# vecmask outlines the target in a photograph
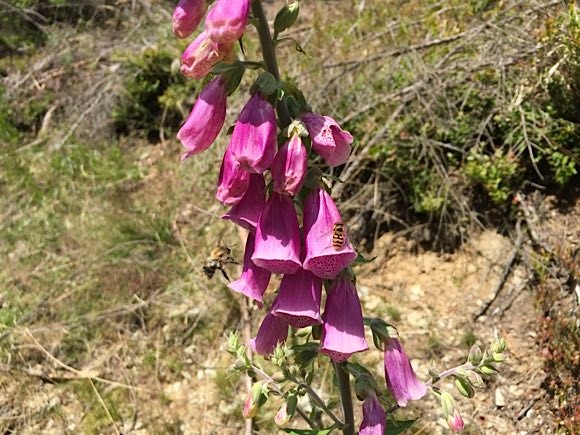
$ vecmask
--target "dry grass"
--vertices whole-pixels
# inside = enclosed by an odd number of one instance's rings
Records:
[[[240,299],[226,288],[218,275],[209,283],[200,271],[208,251],[219,241],[234,244],[240,239],[235,229],[218,219],[223,210],[214,201],[215,182],[225,136],[209,151],[183,164],[178,161],[180,146],[173,137],[177,122],[164,111],[150,131],[119,135],[112,112],[130,97],[128,82],[145,71],[144,53],[168,53],[177,58],[184,45],[170,36],[168,5],[144,1],[98,2],[83,25],[57,19],[53,25],[35,20],[45,36],[45,45],[0,60],[2,103],[12,109],[8,117],[0,106],[0,275],[0,428],[7,433],[240,433],[244,425],[240,413],[245,387],[238,378],[228,376],[229,357],[225,356],[223,333],[241,326]],[[479,85],[474,76],[491,68],[500,74],[531,65],[531,57],[538,49],[540,22],[556,11],[558,2],[489,2],[368,0],[361,2],[306,2],[303,19],[292,32],[311,57],[298,57],[291,46],[280,51],[283,74],[303,87],[315,109],[333,114],[357,135],[356,159],[339,174],[350,182],[344,191],[337,183],[335,194],[343,196],[343,208],[372,223],[364,237],[374,239],[385,227],[424,234],[434,227],[439,238],[447,222],[472,213],[461,189],[447,192],[444,187],[459,178],[442,161],[453,142],[434,142],[427,130],[455,122],[457,101],[445,97],[449,89],[464,86],[456,99],[466,98]],[[404,198],[408,191],[388,168],[397,158],[396,149],[409,149],[419,165],[433,165],[444,189],[433,198],[445,197],[445,213],[419,224]],[[165,93],[166,109],[185,115],[195,96],[195,88],[174,80],[176,95]],[[534,87],[510,88],[510,82],[499,81],[493,95],[506,104],[520,102]],[[242,105],[251,79],[247,78],[240,93],[230,101],[230,122]],[[486,119],[482,120],[480,136],[474,137],[459,153],[490,139],[485,135]],[[407,137],[411,120],[416,115],[431,122]],[[258,423],[265,434],[273,430],[267,417]],[[255,55],[257,47],[249,40],[245,47],[249,58]],[[493,4],[490,10],[473,11],[475,4]],[[388,311],[393,319],[400,316],[395,306]],[[2,125],[6,117],[19,128]]]

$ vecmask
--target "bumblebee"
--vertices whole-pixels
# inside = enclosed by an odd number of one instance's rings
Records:
[[[345,228],[343,222],[337,222],[333,225],[332,244],[336,251],[341,250],[345,242]]]
[[[230,247],[224,246],[218,246],[212,250],[203,267],[203,272],[209,280],[212,278],[217,270],[220,270],[225,279],[229,282],[230,280],[224,268],[225,265],[230,264],[239,264],[231,255],[232,251]]]

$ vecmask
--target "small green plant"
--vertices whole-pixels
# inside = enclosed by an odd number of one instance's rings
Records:
[[[506,202],[512,193],[513,189],[512,184],[517,173],[518,168],[518,164],[514,157],[510,155],[505,155],[503,149],[497,149],[493,155],[483,154],[475,150],[470,153],[467,158],[467,163],[464,169],[466,176],[473,182],[482,184],[491,199],[494,203],[499,204]]]

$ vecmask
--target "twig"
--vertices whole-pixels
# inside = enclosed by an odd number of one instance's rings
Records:
[[[56,150],[60,149],[68,140],[80,125],[88,114],[89,114],[96,108],[104,94],[109,91],[110,86],[108,85],[100,92],[99,92],[94,100],[79,116],[77,120],[67,132],[64,136],[53,148]]]
[[[513,249],[505,263],[503,272],[494,290],[492,298],[486,302],[482,308],[473,316],[475,321],[485,314],[498,297],[506,282],[515,261],[521,249],[523,241],[523,234],[521,230],[521,221],[517,221],[516,226],[517,238]]]
[[[141,387],[137,387],[130,385],[102,378],[97,376],[93,376],[91,373],[79,370],[64,363],[55,357],[39,343],[29,330],[26,327],[25,333],[32,341],[36,347],[46,355],[51,361],[59,366],[64,369],[78,376],[78,379],[87,379],[94,380],[116,387],[124,388],[134,390],[139,390],[146,391],[148,390]]]
[[[114,430],[117,435],[121,435],[121,432],[118,430],[117,425],[104,401],[101,396],[99,392],[95,386],[92,379],[89,378],[88,380],[101,406],[105,412],[110,421],[113,426]]]
[[[533,398],[528,405],[521,410],[516,416],[516,418],[518,421],[524,418],[528,411],[534,406],[536,402],[540,400],[541,398],[542,397],[538,396],[534,398]]]

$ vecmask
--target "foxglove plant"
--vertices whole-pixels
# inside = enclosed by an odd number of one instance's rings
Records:
[[[281,79],[276,58],[279,42],[292,39],[278,37],[296,22],[299,12],[298,2],[287,4],[275,16],[273,37],[260,0],[216,0],[207,14],[204,29],[183,53],[181,70],[186,76],[198,79],[211,76],[177,137],[186,149],[183,159],[207,150],[217,138],[224,124],[227,97],[237,89],[243,76],[253,70],[261,70],[250,90],[250,95],[235,123],[220,169],[216,197],[228,209],[222,217],[247,230],[242,271],[238,279],[228,284],[229,288],[249,298],[261,309],[266,308],[256,336],[247,343],[240,343],[237,333],[229,334],[228,351],[237,358],[236,369],[258,378],[244,403],[243,416],[253,418],[270,398],[276,396],[283,401],[275,418],[276,425],[287,425],[297,414],[309,425],[313,433],[326,433],[339,429],[346,435],[354,435],[356,428],[351,390],[352,380],[357,398],[362,402],[362,420],[359,427],[359,435],[383,435],[394,423],[398,428],[409,426],[413,422],[396,422],[393,416],[397,409],[422,398],[429,392],[440,400],[443,415],[451,431],[461,431],[464,422],[449,393],[436,385],[445,378],[453,379],[458,393],[473,398],[474,388],[483,385],[482,376],[496,373],[495,364],[504,361],[505,342],[498,337],[484,353],[477,347],[472,348],[465,363],[442,372],[432,369],[428,380],[422,380],[415,374],[395,328],[380,319],[364,317],[356,286],[355,265],[366,261],[353,247],[339,210],[325,181],[337,178],[320,168],[320,158],[330,167],[339,167],[348,162],[354,137],[329,116],[315,113],[298,87]],[[206,1],[180,0],[173,16],[174,33],[185,39],[194,31],[207,8]],[[316,376],[323,372],[317,368],[333,364],[342,413],[340,418],[331,404],[338,400],[324,401],[314,388]],[[257,28],[263,60],[237,60],[235,54],[236,42],[244,37],[249,22]],[[355,360],[368,350],[367,334],[384,357],[384,381],[377,382],[371,372]],[[267,358],[277,369],[275,380],[248,353],[248,347]],[[311,409],[308,413],[299,405],[301,396],[309,396]]]

